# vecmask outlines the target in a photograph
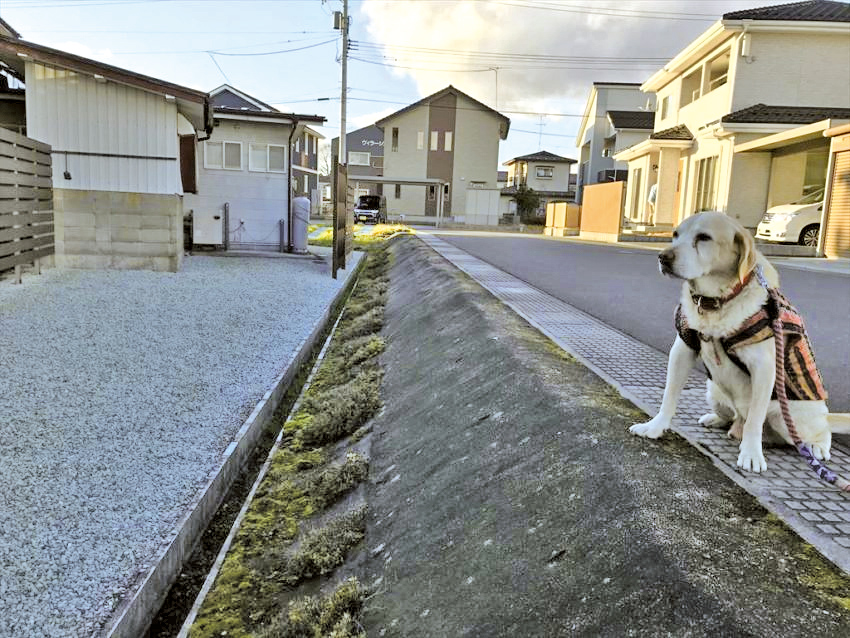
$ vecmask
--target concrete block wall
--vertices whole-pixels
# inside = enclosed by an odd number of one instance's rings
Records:
[[[183,211],[182,198],[178,195],[59,189],[54,189],[54,209],[56,248],[56,265],[60,267],[94,269],[135,269],[176,272],[182,263],[183,249]]]

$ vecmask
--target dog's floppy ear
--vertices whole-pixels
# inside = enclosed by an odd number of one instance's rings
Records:
[[[734,240],[738,251],[738,269],[737,269],[739,281],[743,282],[746,277],[756,266],[756,249],[754,240],[750,233],[745,230],[736,232]]]

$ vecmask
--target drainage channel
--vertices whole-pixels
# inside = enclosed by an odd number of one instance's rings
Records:
[[[311,371],[328,344],[348,299],[352,293],[364,260],[360,259],[353,270],[349,280],[289,364],[246,422],[245,431],[253,417],[252,446],[242,454],[244,459],[238,467],[222,468],[221,474],[228,472],[235,474],[230,486],[205,528],[189,546],[194,546],[166,594],[150,577],[102,635],[109,636],[133,636],[142,635],[148,638],[170,638],[178,634],[201,590],[230,531],[276,440],[285,418],[296,403]],[[152,601],[163,600],[160,605],[153,605]],[[154,609],[159,609],[148,624]],[[227,449],[234,448],[235,442]]]
[[[266,448],[266,453],[262,465],[256,473],[251,473],[255,478],[250,485],[246,483],[247,494],[244,488],[239,491],[242,497],[241,506],[234,517],[228,511],[227,520],[231,523],[228,530],[223,530],[224,520],[218,534],[226,532],[226,537],[215,555],[211,564],[205,563],[207,573],[191,607],[178,628],[180,632],[174,632],[174,626],[170,624],[168,633],[158,634],[164,637],[176,635],[180,638],[187,638],[192,625],[208,593],[212,587],[244,517],[258,489],[266,476],[274,456],[283,440],[283,430],[281,426],[270,449]],[[288,418],[296,413],[315,375],[323,361],[343,314],[341,309],[318,355],[312,361],[305,364],[302,369],[309,369],[309,374],[303,383],[293,384],[293,390],[297,387],[298,391],[294,402],[288,401],[279,408],[282,414],[286,414]],[[230,510],[238,506],[235,493]],[[349,295],[353,292],[356,287],[356,281]]]

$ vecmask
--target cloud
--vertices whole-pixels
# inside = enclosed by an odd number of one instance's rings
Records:
[[[643,1],[556,3],[537,1],[520,4],[514,0],[439,2],[389,2],[382,0],[366,0],[361,7],[371,41],[360,44],[352,55],[363,60],[393,64],[395,74],[412,77],[423,96],[452,84],[488,105],[506,111],[580,114],[593,81],[643,82],[726,11],[750,5],[752,1],[696,3],[685,0],[662,2]],[[626,17],[630,15],[663,15],[652,12],[663,12],[667,19]],[[380,59],[381,51],[389,59]]]

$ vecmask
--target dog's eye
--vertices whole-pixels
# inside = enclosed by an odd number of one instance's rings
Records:
[[[674,230],[672,236],[675,240],[676,237],[677,239],[679,235],[678,232]]]
[[[704,233],[700,233],[695,236],[695,241],[699,242],[700,241],[711,241],[712,238],[708,235]]]

